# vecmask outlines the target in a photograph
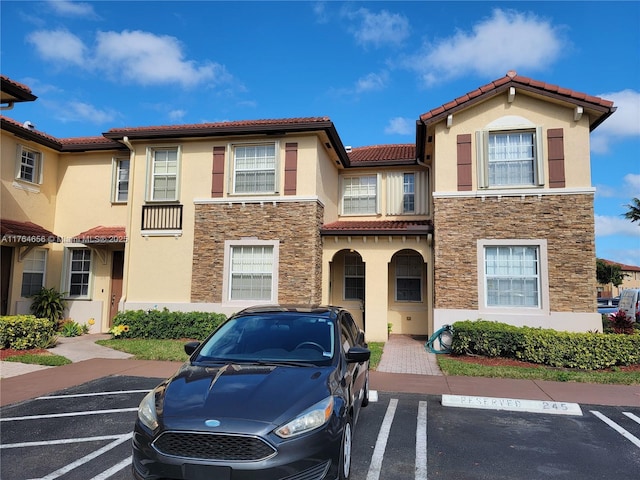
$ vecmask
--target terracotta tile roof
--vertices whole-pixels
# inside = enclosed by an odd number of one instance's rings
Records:
[[[461,109],[476,102],[481,97],[501,92],[512,86],[560,99],[573,103],[588,104],[593,108],[600,110],[605,118],[614,111],[613,102],[601,98],[532,79],[527,77],[517,75],[516,71],[509,71],[505,76],[487,84],[456,99],[421,115],[420,121],[427,123],[439,120],[453,111]],[[600,120],[596,119],[592,124],[592,129],[600,123],[604,118]]]
[[[56,138],[50,135],[40,131],[35,128],[31,128],[25,127],[25,124],[19,122],[11,118],[7,117],[3,115],[0,115],[0,120],[2,123],[2,128],[7,129],[13,131],[16,129],[23,131],[24,134],[27,135],[40,138],[42,140],[59,147],[61,146],[60,141]]]
[[[604,259],[599,259],[606,263],[606,264],[619,266],[623,271],[631,271],[640,272],[640,266],[637,266],[627,265],[612,261]]]
[[[38,98],[36,97],[28,86],[11,79],[5,75],[0,74],[0,84],[1,88],[0,99],[1,103],[6,103],[30,101],[33,101]]]
[[[394,165],[401,164],[411,164],[416,163],[416,149],[415,144],[391,144],[387,145],[382,145],[368,146],[353,148],[349,153],[349,157],[352,166],[358,166],[364,164],[377,164],[375,165],[386,164]]]
[[[124,226],[96,226],[73,237],[72,241],[87,244],[111,244],[126,243],[127,239],[126,230]]]
[[[59,237],[50,231],[32,222],[23,222],[4,219],[0,219],[0,229],[1,243],[28,244],[43,244],[60,242]]]
[[[391,234],[422,235],[433,232],[433,224],[429,221],[413,221],[372,220],[368,221],[339,221],[324,225],[321,229],[321,235],[370,235]]]

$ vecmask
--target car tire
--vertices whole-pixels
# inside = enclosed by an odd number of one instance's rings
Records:
[[[352,438],[353,434],[351,417],[347,417],[343,430],[340,452],[339,471],[339,480],[347,480],[350,476],[352,449]]]
[[[365,381],[363,397],[361,404],[361,407],[366,407],[369,403],[369,369],[367,369],[365,375]]]

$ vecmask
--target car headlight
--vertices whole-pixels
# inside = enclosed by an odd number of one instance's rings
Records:
[[[143,399],[140,404],[138,408],[138,417],[142,424],[151,430],[155,430],[158,426],[158,422],[156,413],[155,394],[155,390],[151,390]]]
[[[312,430],[322,426],[329,420],[333,411],[334,401],[332,396],[330,396],[310,407],[294,419],[275,430],[275,433],[282,438],[290,438]]]

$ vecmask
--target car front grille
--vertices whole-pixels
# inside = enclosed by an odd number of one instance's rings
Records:
[[[190,459],[221,461],[258,461],[266,459],[276,454],[276,450],[262,439],[250,436],[208,433],[178,432],[164,432],[153,442],[153,446],[159,453],[169,456]]]

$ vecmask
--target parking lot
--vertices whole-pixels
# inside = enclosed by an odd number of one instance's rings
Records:
[[[439,396],[431,395],[380,393],[378,400],[362,411],[354,436],[352,480],[496,479],[595,479],[600,478],[637,479],[640,468],[640,408],[580,405],[583,415],[555,415],[487,409],[444,407]],[[146,392],[160,381],[156,378],[113,376],[90,382],[64,391],[3,408],[1,412],[0,478],[8,480],[48,479],[83,480],[130,479],[130,435],[138,404]]]

